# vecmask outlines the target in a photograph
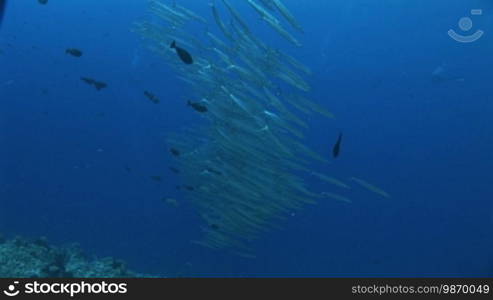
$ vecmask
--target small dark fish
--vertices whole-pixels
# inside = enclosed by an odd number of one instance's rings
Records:
[[[68,48],[70,49],[66,49],[65,53],[68,54],[69,54],[75,57],[81,57],[83,53],[79,50],[74,48]]]
[[[99,82],[91,78],[83,77],[81,77],[81,80],[90,85],[93,85],[98,91],[102,89],[107,87],[107,84],[103,82]]]
[[[93,84],[98,91],[102,89],[107,87],[107,84],[103,82],[97,82],[96,80]]]
[[[338,139],[333,148],[333,157],[336,158],[338,157],[340,153],[340,149],[342,138],[342,131],[339,135]]]
[[[176,169],[178,168],[173,167],[169,167],[169,170],[176,174],[180,173],[180,170]]]
[[[157,97],[153,94],[147,91],[144,91],[144,95],[151,101],[156,104],[158,104],[160,101],[158,97]]]
[[[160,182],[162,181],[162,177],[160,176],[150,176],[151,179],[155,181]]]
[[[195,189],[193,186],[185,185],[183,187],[188,190],[190,191],[194,191]]]
[[[88,84],[92,85],[95,81],[93,79],[85,77],[81,77],[81,80]]]
[[[7,0],[0,0],[0,25],[1,25],[3,18],[3,17],[5,10]]]
[[[192,108],[198,112],[203,113],[207,112],[208,111],[207,107],[197,102],[194,102],[188,101],[187,104],[192,107]]]
[[[180,151],[174,148],[170,148],[170,152],[175,156],[180,156],[181,152],[180,154]]]
[[[220,226],[219,228],[219,225],[212,223],[214,224],[210,224],[210,228],[214,230],[219,230]]]
[[[173,49],[175,49],[178,55],[182,61],[186,64],[193,64],[193,59],[191,55],[185,50],[184,49],[177,46],[175,41],[173,41],[170,46]]]
[[[130,173],[132,171],[130,167],[126,166],[123,168],[128,172]]]
[[[38,0],[39,3],[43,5],[47,4],[48,2],[48,0]]]

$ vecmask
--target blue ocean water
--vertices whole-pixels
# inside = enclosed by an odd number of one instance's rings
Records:
[[[341,155],[331,165],[318,167],[316,171],[344,178],[354,176],[367,179],[392,195],[389,200],[356,188],[351,191],[352,204],[335,202],[328,199],[290,216],[281,230],[267,233],[254,243],[256,259],[243,258],[226,251],[215,251],[192,244],[190,240],[199,238],[201,221],[183,193],[174,187],[184,183],[167,169],[174,163],[164,142],[168,134],[196,124],[199,120],[186,105],[188,88],[162,59],[145,48],[139,36],[131,31],[133,22],[149,17],[145,1],[71,1],[51,0],[44,6],[35,0],[10,1],[0,33],[0,232],[7,235],[42,236],[57,244],[76,242],[93,255],[118,257],[128,262],[129,267],[140,272],[167,276],[492,276],[493,168],[493,88],[491,84],[493,60],[493,6],[490,1],[398,1],[342,0],[284,1],[306,30],[298,37],[304,46],[296,49],[277,36],[248,7],[240,5],[242,14],[259,36],[296,57],[312,69],[310,96],[336,114],[335,120],[312,116],[306,144],[328,158],[339,131],[345,132]],[[458,19],[469,16],[475,23],[470,31],[483,30],[485,35],[473,43],[459,43],[446,34],[449,29],[460,31]],[[208,2],[184,0],[178,2],[210,20]],[[81,81],[79,77],[89,77],[106,82],[109,88],[98,91]],[[80,48],[85,54],[78,59],[64,53],[67,48]],[[162,100],[155,105],[143,95],[143,90],[150,90]],[[174,207],[162,202],[163,197],[178,199],[179,207]],[[482,15],[471,15],[471,9],[482,9]],[[162,176],[162,181],[151,180],[150,176]]]

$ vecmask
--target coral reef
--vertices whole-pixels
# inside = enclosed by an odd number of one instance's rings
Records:
[[[28,239],[20,237],[15,237],[11,239],[6,239],[0,236],[0,277],[37,278],[77,277],[84,278],[90,278],[97,277],[101,278],[130,277],[150,277],[145,275],[128,270],[124,262],[110,257],[98,259],[89,257],[76,245],[72,245],[57,247],[49,244],[45,238],[33,239]]]

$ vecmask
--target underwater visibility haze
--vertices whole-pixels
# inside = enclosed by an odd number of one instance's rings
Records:
[[[157,276],[162,277],[484,277],[493,275],[493,137],[493,70],[493,5],[488,1],[403,1],[187,0],[116,1],[0,0],[0,277],[60,276],[91,277]],[[30,247],[48,261],[61,261],[56,256],[71,257],[53,273],[19,270],[20,250]],[[81,250],[95,260],[86,259]]]

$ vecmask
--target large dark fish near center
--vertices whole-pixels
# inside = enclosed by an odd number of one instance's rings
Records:
[[[5,10],[7,0],[0,0],[0,27],[2,23],[3,17]]]
[[[187,104],[192,107],[192,108],[198,112],[203,113],[207,112],[208,111],[207,107],[197,102],[194,102],[188,101]]]
[[[340,153],[340,149],[342,140],[342,132],[341,132],[333,148],[333,157],[336,158],[338,157]]]
[[[186,64],[193,64],[193,59],[191,55],[184,49],[177,46],[175,41],[173,41],[170,46],[173,49],[175,49],[178,55],[182,61]]]

